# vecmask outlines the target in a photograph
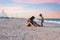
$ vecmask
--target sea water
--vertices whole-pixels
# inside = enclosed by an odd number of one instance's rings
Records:
[[[60,18],[44,18],[44,22],[56,23],[60,24]],[[41,19],[37,18],[34,20],[40,22],[40,20]]]

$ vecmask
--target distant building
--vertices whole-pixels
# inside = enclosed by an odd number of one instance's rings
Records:
[[[0,18],[5,18],[9,19],[9,17],[7,17],[7,15],[3,9],[2,12],[0,14]]]

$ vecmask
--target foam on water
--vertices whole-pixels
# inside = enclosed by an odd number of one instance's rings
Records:
[[[44,22],[56,23],[60,24],[60,22],[58,21],[50,21],[44,20]]]

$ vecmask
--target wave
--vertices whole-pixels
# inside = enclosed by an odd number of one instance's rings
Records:
[[[50,21],[44,20],[44,22],[56,23],[60,24],[60,22],[58,21]]]

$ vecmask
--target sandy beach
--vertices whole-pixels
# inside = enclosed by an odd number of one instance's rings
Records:
[[[15,19],[0,19],[0,40],[60,40],[60,24],[54,23],[52,23],[44,22],[44,27],[31,27],[33,26],[29,27],[28,27],[25,25],[26,19],[22,18],[18,19],[19,18]],[[40,24],[39,21],[38,23]]]

